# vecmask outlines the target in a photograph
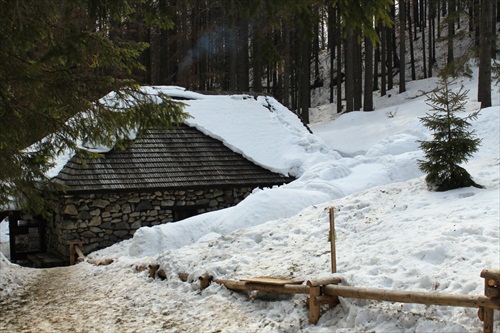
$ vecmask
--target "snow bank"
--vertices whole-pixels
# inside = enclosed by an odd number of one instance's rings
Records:
[[[416,162],[423,156],[416,141],[430,139],[430,134],[417,119],[429,111],[422,92],[434,87],[435,79],[412,82],[407,93],[375,100],[377,105],[384,105],[374,112],[355,112],[343,115],[331,122],[313,125],[311,134],[290,114],[272,100],[245,96],[208,96],[188,101],[193,117],[191,123],[262,165],[299,176],[297,180],[284,186],[255,191],[237,206],[165,225],[139,229],[132,239],[92,254],[95,258],[111,256],[117,260],[107,268],[91,268],[85,263],[81,268],[99,275],[99,283],[112,288],[112,296],[139,310],[149,319],[148,331],[165,331],[166,324],[171,331],[214,331],[235,332],[244,327],[250,332],[388,332],[478,332],[482,324],[477,318],[477,309],[376,302],[342,298],[339,306],[322,313],[318,326],[310,325],[304,295],[238,294],[215,284],[201,292],[193,284],[181,282],[176,275],[181,272],[191,273],[191,278],[206,271],[219,278],[232,279],[263,275],[306,279],[330,276],[330,256],[328,208],[335,207],[337,258],[338,274],[347,285],[366,287],[478,295],[483,294],[483,282],[479,275],[483,268],[500,268],[500,144],[499,139],[500,117],[498,96],[493,97],[494,107],[483,110],[473,126],[483,143],[465,167],[484,189],[466,188],[437,193],[428,191]],[[167,281],[147,279],[147,272],[135,273],[133,265],[158,262],[168,274]],[[144,330],[143,322],[103,308],[103,313],[124,324],[129,332]],[[475,80],[463,79],[462,83],[470,90],[467,113],[477,109]],[[1,262],[0,285],[5,289],[5,276],[22,277],[25,273]],[[494,328],[500,327],[498,317]]]

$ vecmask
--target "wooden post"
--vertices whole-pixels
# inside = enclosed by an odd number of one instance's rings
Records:
[[[75,251],[74,247],[75,243],[69,243],[69,263],[70,265],[74,265],[75,263]]]
[[[488,269],[484,269],[481,273],[481,277],[485,279],[484,286],[484,293],[486,297],[493,301],[500,303],[500,270]],[[478,314],[479,318],[483,321],[483,333],[493,333],[494,327],[494,311],[492,308],[480,307]]]
[[[323,304],[327,304],[331,308],[332,308],[339,304],[339,300],[338,296],[333,296],[325,295],[322,290],[322,287],[329,284],[337,284],[341,282],[341,278],[337,277],[329,277],[331,278],[326,278],[307,281],[307,286],[310,288],[309,291],[313,288],[320,287],[320,293],[319,291],[320,296],[315,296],[316,302],[312,306],[318,307],[318,320],[319,318],[319,307]],[[309,303],[311,307],[311,303],[309,299]],[[310,317],[311,315],[311,308],[310,309]],[[316,320],[314,324],[318,321]]]
[[[318,301],[317,297],[319,297],[321,293],[321,288],[319,287],[310,287],[309,290],[309,297],[308,301],[309,305],[309,321],[311,324],[315,324],[318,322],[320,315],[320,304]]]
[[[331,270],[332,274],[337,272],[336,257],[336,236],[335,232],[334,215],[334,208],[330,207],[329,211],[330,223],[330,235],[331,255]]]

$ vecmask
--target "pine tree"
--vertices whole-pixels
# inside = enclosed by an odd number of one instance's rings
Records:
[[[443,76],[440,80],[441,87],[435,92],[428,96],[428,104],[435,112],[421,118],[421,122],[433,132],[433,141],[420,141],[420,148],[425,152],[426,161],[419,160],[419,169],[427,174],[425,179],[429,189],[433,191],[445,191],[458,188],[473,186],[479,188],[483,187],[473,181],[470,175],[460,164],[465,163],[477,151],[481,140],[475,137],[475,132],[467,129],[471,126],[469,121],[477,119],[479,111],[472,113],[465,117],[460,117],[455,114],[464,110],[468,91],[461,87],[458,92],[454,92],[449,88],[453,81]]]
[[[42,213],[50,207],[47,193],[53,193],[54,186],[46,176],[46,172],[53,164],[54,157],[66,150],[78,152],[80,144],[99,145],[109,145],[126,137],[130,130],[140,130],[151,126],[166,128],[186,117],[181,105],[164,96],[151,96],[142,92],[132,75],[143,68],[138,58],[148,45],[118,37],[110,38],[116,26],[125,27],[131,14],[140,12],[138,6],[142,4],[144,23],[153,23],[158,12],[155,1],[127,1],[113,0],[98,2],[83,0],[45,1],[14,1],[0,0],[0,90],[0,122],[3,126],[0,134],[0,209],[15,202],[17,206],[33,213]],[[118,104],[101,103],[100,98],[112,91],[116,91],[118,96],[130,101],[125,110],[124,103]],[[156,23],[163,28],[169,27],[166,17],[158,17]]]

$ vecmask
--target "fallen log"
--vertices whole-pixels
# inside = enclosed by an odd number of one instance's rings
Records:
[[[114,262],[114,261],[115,260],[107,258],[109,259],[87,259],[87,262],[93,264],[97,266],[106,265],[108,265]]]

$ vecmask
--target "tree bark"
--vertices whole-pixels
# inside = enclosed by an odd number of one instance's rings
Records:
[[[399,93],[402,93],[406,91],[406,87],[405,80],[406,73],[405,69],[406,63],[405,59],[406,53],[406,34],[405,36],[406,31],[405,26],[406,28],[406,5],[405,0],[399,0],[399,15],[400,19],[399,40],[400,45],[399,50],[399,56],[400,60],[399,71]]]
[[[367,38],[365,38],[365,70],[364,93],[364,104],[363,111],[374,111],[373,98],[373,45],[371,41]]]
[[[339,36],[337,42],[337,68],[336,73],[337,71],[337,113],[342,112],[342,43],[343,39],[341,37],[343,32],[342,27],[340,23],[340,11],[341,10],[337,9],[337,21],[336,30],[338,31],[337,36]]]
[[[381,33],[381,46],[380,50],[381,60],[381,96],[385,96],[386,95],[387,83],[387,69],[386,62],[387,56],[386,58],[387,52],[387,29],[381,25],[380,29]]]
[[[448,35],[447,38],[447,50],[448,48],[447,57],[447,65],[451,65],[454,60],[454,45],[453,45],[455,33],[455,24],[454,20],[455,8],[455,0],[449,0],[449,6],[448,10],[449,12],[447,20]]]
[[[354,34],[351,27],[347,27],[346,43],[345,52],[345,90],[346,108],[346,112],[354,111],[354,48]]]
[[[415,60],[414,49],[414,39],[416,39],[415,35],[412,32],[416,30],[412,21],[411,8],[411,6],[408,6],[407,16],[408,20],[409,30],[409,35],[410,55],[411,75],[412,80],[416,80]]]
[[[481,22],[480,45],[478,89],[478,101],[481,102],[481,108],[491,107],[491,47],[492,39],[491,41],[492,9],[492,2],[495,0],[482,0],[481,5]]]

